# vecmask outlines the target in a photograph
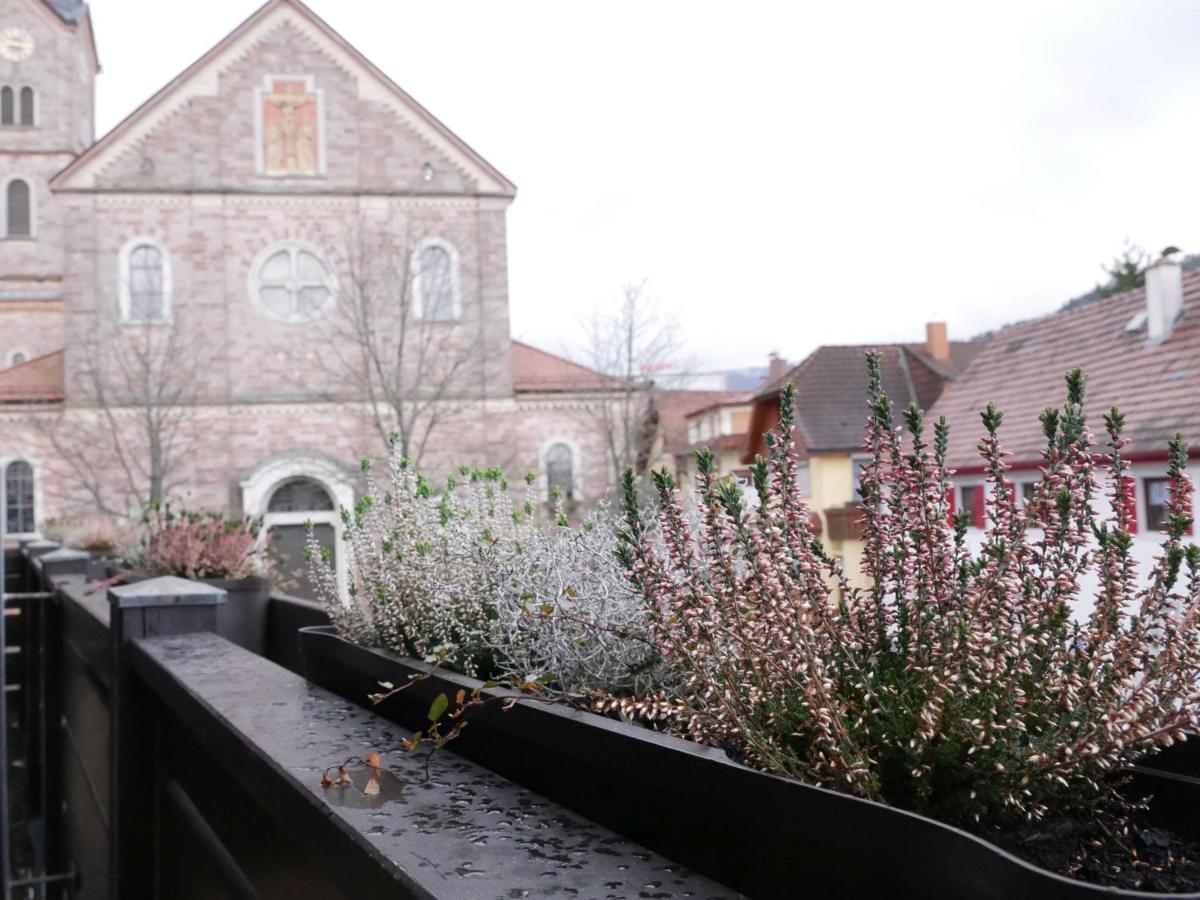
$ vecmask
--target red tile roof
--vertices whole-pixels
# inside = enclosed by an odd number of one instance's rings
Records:
[[[621,380],[600,373],[590,368],[516,340],[512,340],[512,362],[514,389],[518,392],[553,392],[598,391],[613,389],[622,385]]]
[[[789,383],[796,385],[796,420],[801,444],[809,451],[854,450],[862,445],[868,409],[866,354],[871,350],[880,354],[883,386],[901,411],[912,401],[926,407],[938,397],[946,381],[962,372],[981,349],[982,341],[951,341],[951,360],[936,360],[925,352],[922,344],[830,345],[819,347],[797,366],[760,389],[756,397],[755,429],[765,420],[757,406],[772,402],[780,390]]]
[[[1145,326],[1128,331],[1132,318],[1145,310],[1145,292],[1139,289],[1006,327],[996,334],[960,378],[951,384],[930,413],[946,416],[951,425],[950,463],[961,470],[981,465],[976,447],[982,431],[978,413],[991,401],[1005,414],[999,435],[1014,464],[1037,463],[1044,441],[1037,416],[1046,407],[1065,401],[1064,374],[1076,366],[1087,374],[1087,405],[1091,427],[1099,442],[1103,440],[1102,413],[1116,404],[1126,415],[1127,452],[1134,454],[1164,453],[1169,436],[1181,431],[1194,448],[1200,446],[1200,269],[1184,275],[1183,313],[1170,337],[1157,346],[1148,346]]]
[[[64,352],[60,350],[33,359],[18,365],[0,371],[0,403],[11,403],[61,401],[64,395]]]

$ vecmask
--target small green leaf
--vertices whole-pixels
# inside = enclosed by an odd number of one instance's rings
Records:
[[[439,719],[449,706],[449,698],[443,693],[437,696],[432,703],[428,713],[428,718],[430,722],[435,722]]]

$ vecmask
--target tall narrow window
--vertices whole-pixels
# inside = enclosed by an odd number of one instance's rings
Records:
[[[146,322],[159,321],[165,318],[164,289],[164,264],[162,251],[152,244],[140,244],[129,253],[128,272],[129,306],[128,317],[130,321]]]
[[[26,86],[21,89],[20,94],[20,104],[19,108],[20,116],[20,124],[23,126],[34,126],[34,93],[31,87]]]
[[[13,179],[8,184],[6,190],[6,233],[8,237],[30,237],[32,232],[31,192],[28,182],[20,179]]]
[[[28,462],[17,460],[8,464],[5,473],[6,503],[6,529],[9,534],[23,534],[35,532],[34,484],[32,468]]]
[[[1143,480],[1145,498],[1146,526],[1148,531],[1158,531],[1164,529],[1167,524],[1169,517],[1168,506],[1170,498],[1170,483],[1168,478],[1147,478]]]
[[[430,321],[451,321],[456,318],[454,280],[454,261],[448,248],[439,244],[432,244],[422,248],[417,257],[416,283],[418,298],[418,311],[421,318]]]
[[[545,453],[545,468],[548,494],[550,498],[554,498],[557,490],[563,499],[569,501],[574,499],[574,462],[571,448],[566,443],[555,443],[548,448]]]
[[[0,125],[9,126],[14,124],[15,100],[13,88],[5,86],[0,89]]]

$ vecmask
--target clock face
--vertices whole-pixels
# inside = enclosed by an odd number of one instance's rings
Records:
[[[9,27],[0,31],[0,55],[6,59],[14,62],[18,62],[28,59],[34,51],[34,40],[28,31],[18,27]]]

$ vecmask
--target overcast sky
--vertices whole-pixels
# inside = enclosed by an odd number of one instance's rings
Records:
[[[309,0],[312,8],[519,186],[508,222],[513,335],[557,351],[578,340],[580,320],[596,307],[616,303],[623,283],[647,279],[647,290],[681,317],[689,354],[715,367],[761,364],[770,350],[798,360],[818,344],[922,339],[925,321],[945,318],[955,338],[1044,313],[1094,285],[1126,236],[1152,250],[1173,242],[1191,253],[1200,249],[1200,8],[1185,2],[872,3],[698,2],[694,0],[537,0]],[[257,8],[256,0],[90,0],[103,72],[98,84],[98,128],[106,131]]]

